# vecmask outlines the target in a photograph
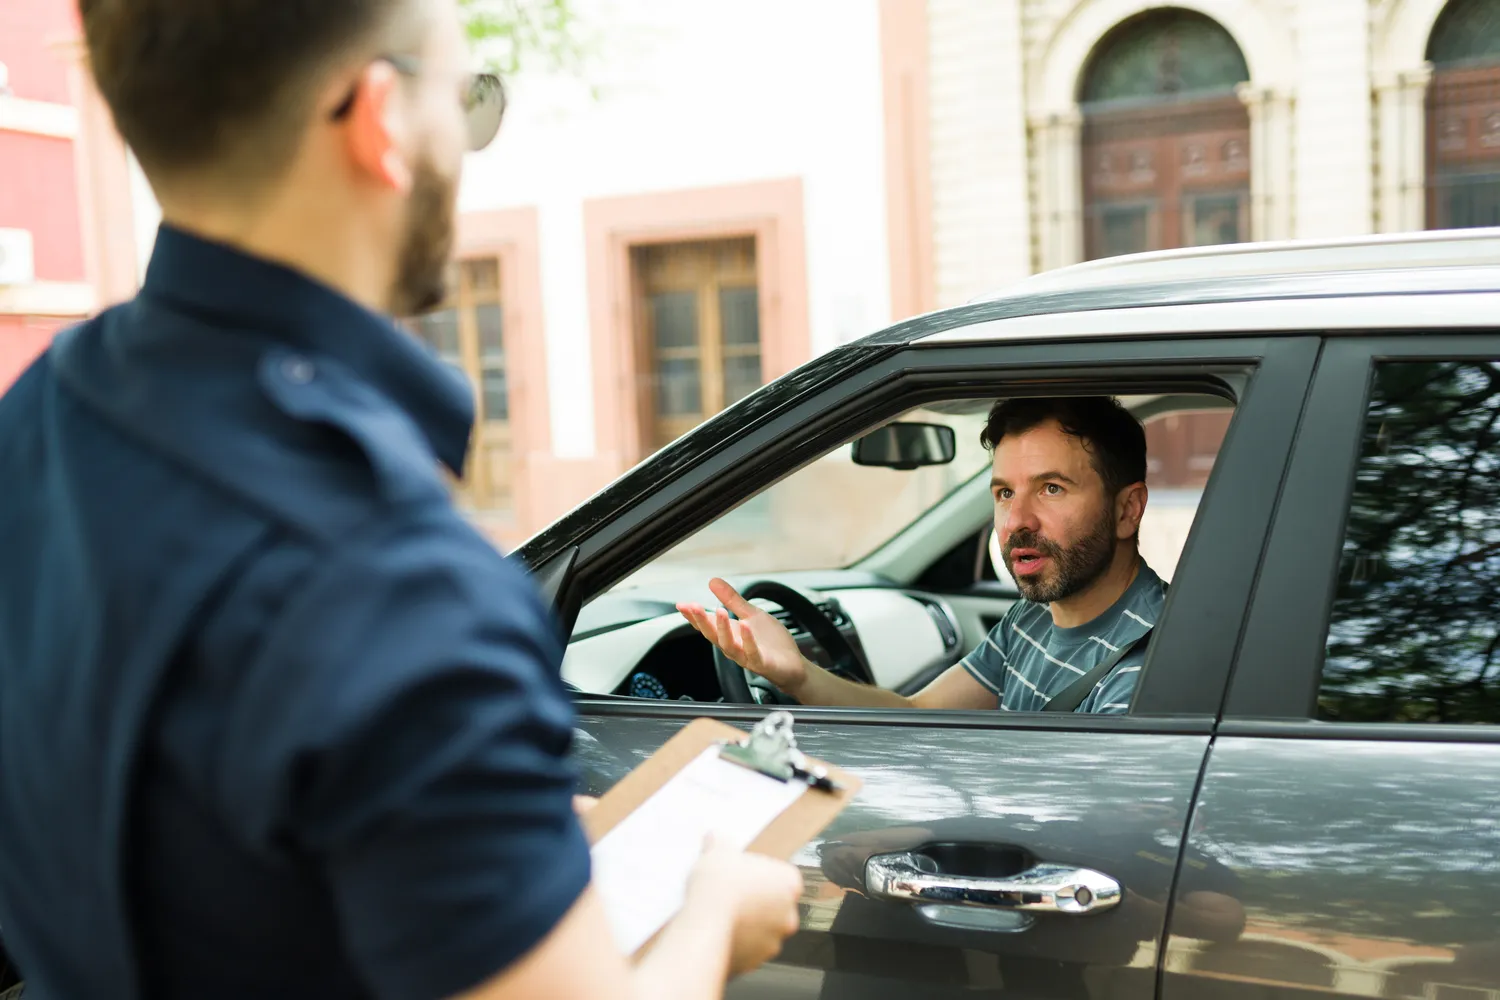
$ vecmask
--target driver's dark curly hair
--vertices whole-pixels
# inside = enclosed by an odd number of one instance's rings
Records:
[[[1022,434],[1054,419],[1065,432],[1081,440],[1091,458],[1092,464],[1103,480],[1107,495],[1114,496],[1126,487],[1145,480],[1147,446],[1142,424],[1114,398],[1102,396],[1080,397],[1027,397],[1003,399],[994,403],[980,437],[981,444],[992,451],[1005,436]]]

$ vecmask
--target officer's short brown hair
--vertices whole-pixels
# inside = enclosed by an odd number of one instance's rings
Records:
[[[403,11],[419,5],[420,0],[78,0],[93,74],[118,128],[152,181],[217,167],[248,181],[274,174],[288,163],[314,110],[315,97],[338,62],[379,45]]]

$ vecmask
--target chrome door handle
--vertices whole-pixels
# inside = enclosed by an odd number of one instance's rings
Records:
[[[1000,908],[1015,911],[1085,914],[1097,913],[1117,906],[1122,897],[1119,882],[1094,870],[1043,863],[1016,875],[997,878],[956,875],[934,872],[931,860],[913,853],[872,856],[867,862],[865,875],[866,889],[876,898],[915,902]]]

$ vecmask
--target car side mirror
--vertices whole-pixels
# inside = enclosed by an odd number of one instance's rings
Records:
[[[924,423],[890,423],[875,430],[854,441],[852,458],[856,465],[882,467],[906,471],[926,466],[944,465],[953,461],[956,455],[956,437],[953,429],[947,425]]]

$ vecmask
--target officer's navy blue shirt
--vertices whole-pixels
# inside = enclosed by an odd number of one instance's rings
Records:
[[[0,401],[0,929],[35,998],[440,998],[476,986],[537,944],[575,901],[589,878],[587,847],[570,807],[572,710],[559,676],[560,638],[530,582],[454,513],[439,466],[461,468],[473,417],[469,388],[395,325],[297,273],[163,227],[140,297],[62,335]]]

